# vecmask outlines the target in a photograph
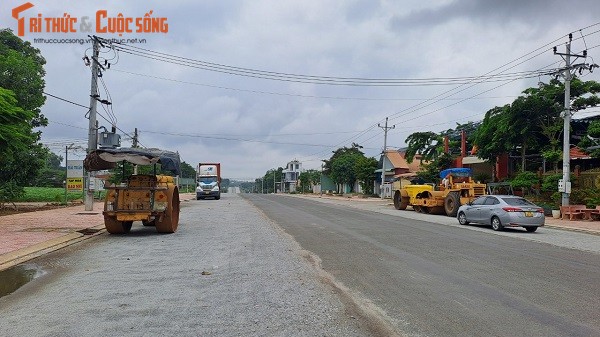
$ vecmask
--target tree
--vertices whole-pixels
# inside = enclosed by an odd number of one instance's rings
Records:
[[[351,148],[343,147],[333,151],[333,154],[329,160],[323,160],[324,164],[324,173],[328,175],[337,184],[347,184],[351,186],[352,191],[356,180],[356,175],[354,169],[355,163],[359,158],[364,157],[364,153],[361,151],[362,146],[352,142]]]
[[[354,169],[355,175],[360,184],[364,194],[370,195],[374,193],[375,170],[376,170],[378,165],[378,161],[373,157],[367,157],[363,156],[359,157],[355,163]]]
[[[227,193],[231,182],[230,179],[226,178],[222,178],[221,181],[221,185],[220,183],[221,188],[221,192],[226,193]]]
[[[2,164],[0,167],[0,194],[4,200],[2,202],[11,201],[23,194],[23,187],[30,178],[35,177],[38,170],[42,167],[47,151],[43,151],[41,146],[36,144],[37,136],[31,132],[31,128],[30,124],[34,116],[34,114],[19,107],[13,92],[10,90],[0,88],[0,158],[2,158]]]
[[[582,139],[578,146],[582,148],[592,156],[596,158],[600,158],[600,121],[597,120],[590,123],[588,127],[586,135]]]
[[[527,149],[536,152],[542,152],[544,158],[553,163],[556,171],[558,162],[562,156],[559,146],[559,137],[562,131],[562,118],[560,114],[564,109],[564,83],[554,79],[547,84],[543,83],[536,87],[523,90],[524,96],[519,96],[510,106],[507,119],[509,142],[513,147],[520,146],[521,154],[521,172],[526,170],[525,161]],[[571,82],[571,113],[599,105],[600,99],[597,95],[600,91],[600,84],[594,81],[582,81],[575,76]]]
[[[184,178],[196,178],[196,169],[189,164],[184,161],[182,161],[180,166],[181,168],[181,177]]]
[[[45,159],[44,165],[35,177],[31,178],[26,185],[41,187],[62,187],[63,183],[66,179],[65,167],[61,167],[61,163],[64,158],[46,149],[48,154]]]
[[[506,140],[508,136],[507,134],[508,130],[506,123],[508,105],[501,107],[496,107],[487,111],[483,121],[475,134],[474,139],[475,144],[478,146],[477,155],[479,158],[487,160],[492,163],[492,177],[496,177],[495,170],[495,166],[498,156],[509,151],[511,148]]]
[[[320,171],[314,169],[310,169],[300,173],[299,177],[300,185],[300,189],[303,193],[304,192],[311,189],[313,185],[315,185],[319,183],[321,178],[320,175],[321,175]]]
[[[352,143],[351,148],[343,147],[333,151],[333,154],[329,160],[323,160],[324,163],[323,170],[325,174],[329,175],[331,174],[332,164],[340,157],[346,155],[350,155],[354,154],[365,155],[361,150],[363,147],[355,143]]]
[[[41,113],[40,109],[46,100],[43,94],[45,83],[43,78],[45,74],[44,66],[46,62],[39,49],[32,47],[30,42],[25,41],[14,35],[10,29],[0,29],[0,87],[12,90],[15,94],[19,107],[34,114],[31,124],[32,127],[47,126],[47,120]]]
[[[0,154],[3,158],[12,153],[26,150],[28,146],[37,141],[37,137],[31,131],[31,122],[35,116],[33,112],[22,109],[18,104],[14,94],[11,90],[5,89],[0,87]]]
[[[417,176],[427,182],[435,183],[439,182],[440,178],[439,174],[443,170],[452,167],[453,162],[453,158],[450,154],[446,153],[442,153],[437,159],[428,163],[424,165],[424,169],[417,173]]]
[[[411,163],[416,154],[421,154],[421,162],[426,161],[434,161],[443,151],[443,136],[430,131],[426,132],[416,132],[408,136],[405,141],[407,144],[407,148],[405,156],[408,163]]]
[[[283,169],[284,168],[280,167],[277,169],[272,169],[266,172],[266,173],[263,178],[264,182],[265,193],[275,193],[275,189],[274,182],[278,183],[281,181],[281,177],[283,173]]]
[[[40,144],[32,144],[27,149],[13,153],[8,156],[2,158],[2,164],[0,167],[0,189],[6,184],[8,188],[16,193],[11,200],[18,197],[23,191],[22,186],[32,185],[32,180],[36,178],[44,166],[48,154],[48,150]]]
[[[0,168],[0,193],[5,200],[14,198],[23,193],[22,186],[36,177],[50,152],[38,143],[41,132],[34,132],[33,128],[47,125],[47,121],[41,113],[40,109],[45,100],[43,93],[45,72],[43,68],[45,61],[38,49],[31,47],[31,44],[20,39],[7,29],[1,29],[0,34],[0,157],[2,161]]]
[[[349,184],[352,193],[354,184],[357,178],[354,170],[355,164],[360,158],[365,155],[354,153],[346,153],[337,157],[331,164],[330,177],[335,183],[340,184]]]

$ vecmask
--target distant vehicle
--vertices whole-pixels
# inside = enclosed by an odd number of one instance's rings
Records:
[[[506,227],[523,227],[528,232],[535,232],[538,227],[544,226],[545,222],[545,217],[543,208],[521,197],[510,195],[485,195],[475,199],[467,204],[459,207],[457,214],[457,219],[461,225],[467,225],[470,223],[475,223],[491,225],[493,230],[499,231]]]
[[[220,200],[221,188],[220,184],[221,182],[220,167],[220,163],[198,163],[197,176],[196,201],[197,200],[209,198],[213,198],[216,200]]]

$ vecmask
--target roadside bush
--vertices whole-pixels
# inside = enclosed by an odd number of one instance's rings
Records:
[[[536,173],[526,171],[524,172],[519,172],[510,182],[513,189],[521,189],[524,194],[530,193],[535,186],[539,186],[540,180]]]
[[[558,181],[562,178],[562,174],[551,174],[553,175],[548,175],[543,178],[543,183],[542,181],[541,189],[543,192],[552,193],[557,191],[558,187]]]

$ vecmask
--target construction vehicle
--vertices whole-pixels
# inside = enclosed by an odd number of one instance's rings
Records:
[[[131,229],[134,221],[141,221],[144,226],[155,226],[158,233],[174,233],[178,228],[180,208],[179,191],[174,177],[156,174],[156,164],[161,164],[161,169],[179,175],[181,171],[179,153],[154,149],[126,148],[109,148],[94,150],[89,153],[84,161],[84,167],[89,171],[93,171],[114,168],[117,162],[126,161],[136,165],[154,165],[154,174],[132,174],[123,182],[117,185],[105,184],[106,194],[103,213],[106,230],[112,234],[119,234],[128,233]],[[123,165],[123,178],[125,175],[125,165]]]
[[[485,194],[486,190],[486,184],[478,183],[474,182],[471,176],[471,170],[467,168],[451,168],[440,172],[441,183],[439,185],[431,184],[424,184],[416,185],[408,184],[403,186],[395,182],[392,186],[394,205],[396,209],[403,210],[410,206],[417,212],[433,214],[445,214],[452,217],[456,216],[459,207],[471,201],[475,198]]]
[[[220,168],[220,163],[199,163],[197,170],[197,179],[196,198],[197,200],[209,198],[213,198],[219,201],[221,192],[220,185],[221,181]]]

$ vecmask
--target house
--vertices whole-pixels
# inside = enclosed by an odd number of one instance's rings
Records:
[[[299,161],[294,159],[293,161],[287,163],[286,169],[283,170],[283,181],[282,192],[295,192],[297,188],[298,184],[299,177],[301,172],[303,172],[302,165]]]
[[[401,149],[399,150],[386,150],[384,155],[381,156],[379,161],[378,168],[375,172],[376,176],[374,190],[376,194],[381,195],[382,168],[385,167],[384,182],[384,195],[387,197],[391,197],[391,182],[398,180],[406,180],[408,183],[408,179],[416,177],[416,173],[421,170],[421,155],[417,154],[413,159],[411,163],[408,163],[405,157],[406,153],[405,149]]]
[[[318,194],[322,192],[323,193],[332,193],[337,191],[337,186],[333,181],[333,180],[326,175],[322,174],[321,175],[321,176],[319,184],[314,185],[312,189],[313,193]]]

